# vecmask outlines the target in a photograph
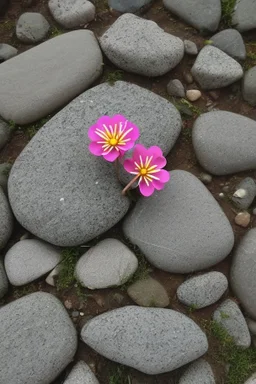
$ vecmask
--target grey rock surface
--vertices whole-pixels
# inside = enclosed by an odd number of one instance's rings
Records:
[[[256,384],[256,373],[255,373],[243,384]]]
[[[219,32],[210,38],[210,41],[211,39],[213,45],[235,59],[240,60],[245,60],[246,58],[246,50],[243,38],[239,32],[235,29],[226,29],[220,32]]]
[[[227,299],[218,307],[216,311],[214,311],[213,318],[216,321],[226,330],[233,339],[235,344],[240,347],[245,348],[249,348],[251,342],[251,338],[249,330],[245,319],[239,307],[233,300]]]
[[[136,304],[146,307],[163,307],[163,308],[168,306],[170,302],[168,295],[165,289],[162,284],[161,284],[156,280],[150,277],[137,281],[128,287],[127,292],[128,294]]]
[[[99,384],[99,383],[96,377],[92,371],[87,364],[83,361],[79,361],[72,369],[66,380],[65,380],[63,384]]]
[[[249,318],[246,318],[246,323],[247,321],[248,328],[252,335],[256,336],[256,321]]]
[[[237,0],[234,8],[234,12],[232,14],[232,23],[236,29],[237,29],[241,32],[243,32],[256,28],[256,2],[252,0]]]
[[[221,4],[220,0],[195,0],[192,2],[189,0],[164,0],[164,6],[169,10],[178,16],[189,24],[202,31],[209,31],[213,32],[217,30],[221,17]]]
[[[241,193],[245,195],[242,197],[237,197],[233,195],[232,200],[235,204],[237,206],[242,209],[246,209],[249,208],[254,199],[256,195],[256,184],[254,180],[250,177],[247,177],[241,181],[236,187],[235,190],[238,194]]]
[[[102,355],[113,361],[130,366],[147,374],[158,374],[171,371],[188,363],[202,356],[208,350],[208,343],[205,335],[193,320],[178,312],[169,309],[155,308],[144,308],[136,306],[129,306],[110,311],[94,318],[84,325],[81,332],[81,336],[83,341],[97,352]]]
[[[28,124],[50,114],[50,113],[64,105],[86,89],[99,77],[102,71],[102,55],[97,41],[93,33],[87,30],[76,30],[53,38],[1,64],[0,69],[0,115],[7,121],[11,120],[18,124]]]
[[[198,53],[198,49],[196,44],[192,41],[188,40],[184,40],[184,44],[185,52],[186,53],[190,55],[197,55]]]
[[[156,192],[150,197],[146,199],[140,199],[131,213],[125,219],[123,227],[125,235],[140,248],[150,262],[158,268],[175,273],[187,273],[204,269],[216,264],[225,258],[230,252],[234,243],[234,235],[228,220],[216,201],[207,189],[195,176],[188,172],[174,169],[171,173],[171,179],[162,191]]]
[[[8,124],[2,120],[0,118],[0,150],[4,147],[9,140],[11,136],[11,130]]]
[[[1,216],[0,225],[0,249],[4,248],[12,233],[13,227],[13,218],[11,210],[7,199],[1,187],[0,188],[0,218]]]
[[[138,260],[132,251],[119,240],[109,238],[101,241],[95,246],[91,248],[83,255],[81,257],[77,263],[75,269],[75,273],[77,278],[83,286],[87,287],[90,289],[99,289],[122,285],[131,277],[138,267]]]
[[[90,1],[86,0],[50,0],[48,4],[51,13],[54,18],[59,24],[68,29],[71,29],[79,26],[84,27],[88,23],[92,21],[95,17],[95,6]]]
[[[148,6],[154,1],[152,0],[108,0],[108,4],[110,8],[115,10],[119,12],[126,13],[135,13],[139,11],[143,8]]]
[[[256,304],[255,300],[256,290],[255,282],[256,264],[256,228],[252,228],[254,229],[249,230],[243,238],[237,248],[233,258],[231,269],[230,277],[230,281],[233,291],[240,301],[242,306],[251,317],[256,321]]]
[[[224,274],[214,271],[208,273],[193,277],[187,280],[178,287],[177,294],[178,299],[184,304],[188,306],[194,306],[198,309],[203,308],[212,304],[219,300],[224,293],[228,287],[228,283],[227,279]]]
[[[12,166],[12,164],[8,163],[3,163],[1,164],[0,165],[0,186],[6,194],[7,191],[7,188],[8,176]]]
[[[247,102],[253,106],[255,106],[256,104],[256,66],[255,66],[251,68],[245,73],[243,80],[242,91],[243,97]]]
[[[213,372],[211,367],[209,363],[205,360],[201,358],[201,359],[198,360],[194,362],[187,368],[185,372],[181,377],[178,384],[215,384],[215,380]]]
[[[170,96],[178,97],[183,98],[185,97],[185,89],[181,81],[177,79],[173,79],[175,80],[171,80],[167,85],[167,91]]]
[[[8,250],[5,256],[5,267],[8,278],[11,284],[15,286],[19,286],[27,284],[37,279],[53,269],[61,260],[61,252],[56,250],[55,248],[48,244],[35,239],[27,239],[18,242]]]
[[[6,305],[0,309],[0,336],[1,340],[0,349],[0,367],[2,383],[50,384],[64,369],[72,360],[77,348],[77,336],[74,326],[61,302],[52,295],[47,293],[37,292],[21,298],[11,303]]]
[[[181,39],[166,32],[158,26],[155,22],[141,18],[132,14],[124,14],[118,18],[104,34],[100,39],[100,44],[103,51],[112,63],[118,67],[129,72],[151,77],[156,76],[160,76],[168,72],[180,62],[184,54],[184,44]]]
[[[16,35],[19,40],[24,43],[29,43],[27,44],[36,43],[42,41],[46,36],[50,28],[49,24],[45,17],[39,13],[31,12],[26,12],[21,15],[18,20],[16,26]]]
[[[213,89],[225,87],[237,81],[243,77],[243,70],[240,64],[235,60],[219,49],[213,46],[207,45],[200,51],[192,68],[191,71],[194,78],[200,85],[202,89]]]
[[[0,299],[2,299],[4,297],[8,290],[8,281],[4,267],[2,261],[0,261]]]
[[[255,155],[256,141],[256,121],[241,115],[226,111],[213,111],[201,115],[194,123],[192,134],[192,139],[195,152],[198,160],[202,167],[214,175],[226,175],[256,168],[256,159]]]
[[[17,49],[8,44],[3,44],[5,43],[1,44],[0,45],[0,63],[9,59],[17,55],[18,51]]]

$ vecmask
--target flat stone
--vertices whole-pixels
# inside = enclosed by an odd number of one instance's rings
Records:
[[[256,28],[256,2],[251,0],[237,0],[234,8],[234,12],[232,14],[232,23],[236,29],[237,29],[241,32],[243,32]]]
[[[108,0],[108,4],[110,9],[113,9],[119,12],[126,13],[135,13],[139,11],[145,7],[149,6],[153,1],[154,0]]]
[[[167,91],[170,96],[178,97],[183,98],[185,97],[185,90],[183,85],[180,80],[176,79],[172,80],[167,84]]]
[[[48,115],[55,110],[60,108],[86,89],[99,77],[102,71],[102,55],[97,41],[93,33],[87,30],[76,30],[51,39],[1,64],[0,69],[0,115],[7,121],[11,120],[18,124],[28,124]]]
[[[195,62],[191,70],[193,76],[196,81],[200,84],[201,88],[206,89],[213,89],[225,87],[237,81],[243,77],[243,70],[240,64],[235,60],[219,49],[211,45],[207,45],[202,49],[197,57]]]
[[[75,269],[75,273],[77,278],[83,286],[87,287],[90,289],[99,289],[122,285],[131,277],[138,267],[138,260],[132,251],[119,240],[109,238],[100,242],[95,246],[91,248],[83,255],[81,257],[77,263]]]
[[[194,0],[191,4],[191,0],[164,0],[163,2],[165,7],[179,17],[189,24],[201,31],[209,31],[213,32],[217,30],[221,17],[221,4],[220,0]]]
[[[96,377],[92,371],[87,364],[83,361],[79,361],[72,369],[66,380],[65,380],[63,384],[83,384],[81,383],[88,384],[99,384],[99,383]]]
[[[233,29],[227,29],[220,32],[219,32],[210,38],[212,45],[213,45],[221,50],[230,56],[237,60],[245,60],[246,58],[246,48],[243,39],[241,35],[237,30]]]
[[[256,195],[256,184],[253,178],[248,177],[244,179],[236,186],[236,192],[235,192],[232,197],[232,201],[236,204],[235,205],[242,209],[246,209],[249,208],[253,201]],[[239,191],[244,191],[245,195],[242,197],[237,197],[236,194],[237,192],[239,195]]]
[[[217,175],[226,175],[256,168],[256,159],[255,155],[256,141],[256,122],[253,120],[241,115],[226,111],[214,111],[203,114],[195,121],[192,133],[193,146],[198,160],[202,167],[212,174]]]
[[[237,214],[235,218],[235,222],[236,224],[245,228],[248,227],[248,226],[250,222],[251,217],[250,213],[245,211],[246,212],[241,212]]]
[[[196,55],[198,54],[198,50],[197,45],[193,42],[189,40],[184,40],[184,43],[185,53],[191,55]]]
[[[0,225],[0,249],[4,248],[12,233],[13,227],[13,218],[9,204],[7,199],[1,187],[0,188],[0,218],[1,216]]]
[[[8,44],[0,44],[0,63],[9,59],[17,55],[18,51],[17,49]]]
[[[0,308],[0,336],[1,340],[0,349],[0,364],[1,378],[4,383],[49,384],[59,375],[72,360],[75,354],[77,347],[77,337],[75,328],[66,311],[60,301],[52,295],[44,292],[38,292],[25,296]]]
[[[131,213],[126,218],[123,225],[124,232],[131,242],[137,245],[145,255],[148,260],[156,267],[174,273],[187,273],[208,268],[224,259],[230,252],[234,243],[234,234],[227,218],[212,195],[202,183],[191,173],[181,170],[173,170],[171,174],[171,179],[162,191],[156,192],[150,197],[146,199],[140,199]]]
[[[228,288],[228,283],[227,279],[224,274],[214,271],[205,274],[193,277],[187,280],[178,287],[177,294],[179,301],[188,306],[194,306],[198,309],[208,306],[217,302]]]
[[[213,316],[214,321],[217,321],[229,334],[233,339],[235,344],[240,347],[245,348],[249,348],[251,342],[251,338],[249,330],[247,324],[243,315],[239,307],[233,300],[227,299],[220,305],[214,313]]]
[[[150,77],[163,75],[171,70],[180,62],[184,55],[184,45],[182,39],[165,32],[155,22],[141,18],[132,14],[124,14],[118,18],[104,34],[100,39],[100,44],[103,51],[111,62],[120,68],[126,71]]]
[[[21,15],[18,20],[16,26],[16,35],[18,39],[24,43],[29,43],[27,44],[36,43],[42,41],[46,36],[50,28],[49,24],[45,17],[39,13],[30,12],[26,12]]]
[[[59,24],[68,29],[70,29],[81,26],[84,26],[90,22],[95,18],[95,7],[90,1],[86,0],[50,0],[48,4],[51,13],[53,17]]]
[[[207,361],[203,359],[199,359],[199,360],[191,364],[189,367],[181,377],[179,384],[193,384],[197,383],[208,384],[215,384],[215,380],[214,375],[212,369],[210,365]]]
[[[256,384],[256,373],[255,373],[243,384]]]
[[[202,356],[208,350],[208,343],[205,335],[194,321],[181,313],[169,309],[155,308],[144,308],[136,306],[128,306],[107,312],[92,319],[82,328],[81,335],[83,341],[98,353],[113,361],[132,367],[149,375],[153,375],[171,371],[188,363]]]
[[[0,186],[6,194],[7,191],[7,188],[8,176],[12,166],[10,163],[4,163],[0,164]]]
[[[232,261],[231,272],[230,277],[230,281],[235,294],[238,298],[240,300],[241,304],[251,317],[256,321],[256,304],[255,300],[256,292],[255,280],[256,266],[256,229],[254,228],[249,230],[243,238],[237,248]]]
[[[11,136],[11,130],[8,124],[4,122],[4,121],[0,119],[0,150],[4,147],[9,140]]]
[[[34,239],[26,239],[18,242],[8,250],[5,256],[5,267],[8,278],[11,284],[15,286],[19,286],[27,284],[37,279],[52,270],[61,260],[61,253],[50,245],[41,241]]]
[[[170,302],[168,295],[164,287],[156,280],[150,277],[140,280],[136,282],[129,287],[127,291],[128,294],[136,304],[146,307],[167,307]]]
[[[2,299],[4,297],[8,290],[8,281],[4,267],[2,261],[0,261],[0,299]]]
[[[256,104],[256,66],[255,66],[251,68],[246,72],[245,73],[243,80],[242,91],[243,97],[250,105],[255,106]]]

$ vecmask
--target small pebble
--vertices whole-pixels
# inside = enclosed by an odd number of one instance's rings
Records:
[[[231,188],[227,185],[222,188],[223,192],[228,193],[230,189]]]
[[[84,312],[80,312],[79,314],[82,318],[84,316]]]
[[[198,100],[201,96],[202,95],[200,91],[198,90],[189,90],[186,92],[186,96],[189,101],[194,101]]]
[[[235,222],[236,224],[245,228],[249,225],[251,216],[248,212],[240,212],[240,214],[239,212],[235,218]]]
[[[185,52],[186,53],[190,55],[196,55],[198,54],[198,50],[197,45],[193,42],[189,40],[184,40],[184,44]]]
[[[212,99],[216,101],[216,99],[217,101],[220,95],[219,91],[210,91],[209,94]]]
[[[175,97],[179,97],[184,98],[185,96],[185,90],[183,85],[180,80],[176,79],[174,79],[169,82],[167,86],[167,90],[168,94]]]
[[[72,302],[70,300],[66,300],[65,299],[64,304],[67,309],[71,309],[72,307]]]
[[[79,317],[79,312],[77,311],[73,311],[72,313],[72,317],[76,318]]]
[[[224,193],[219,193],[219,197],[222,199],[226,198],[225,197]]]
[[[212,176],[209,174],[205,173],[201,173],[199,177],[201,181],[205,184],[210,184],[212,181]]]
[[[184,79],[187,84],[192,84],[194,80],[193,81],[193,77],[191,73],[189,72],[184,72],[183,75]]]

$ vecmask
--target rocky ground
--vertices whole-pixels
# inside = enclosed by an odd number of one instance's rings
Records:
[[[0,384],[104,384],[222,384],[256,384],[256,284],[256,182],[256,5],[254,0],[194,0],[193,7],[190,0],[97,0],[93,3],[86,0],[34,0],[10,1],[0,0],[0,251]],[[102,115],[111,115],[124,114],[140,128],[140,143],[148,147],[158,144],[167,158],[171,178],[164,188],[146,199],[133,189],[125,198],[121,194],[122,186],[112,165],[88,152],[88,129]],[[125,182],[122,172],[118,177]]]

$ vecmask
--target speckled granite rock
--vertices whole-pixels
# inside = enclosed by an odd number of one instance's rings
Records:
[[[210,365],[207,361],[203,359],[199,359],[199,360],[191,364],[185,372],[181,377],[180,381],[179,379],[179,384],[215,384],[215,380],[214,375],[212,369]]]
[[[253,106],[255,106],[256,104],[256,66],[254,66],[247,71],[244,76],[242,90],[243,97],[247,102]]]
[[[16,34],[18,39],[24,43],[33,44],[42,41],[46,36],[50,28],[49,24],[45,17],[39,13],[32,12],[22,13],[17,22],[16,29]]]
[[[1,216],[0,225],[0,249],[4,248],[12,233],[13,227],[13,218],[11,210],[7,199],[1,187],[0,188],[0,218]]]
[[[72,369],[67,378],[64,382],[63,384],[99,384],[99,383],[96,377],[87,364],[83,361],[79,361]]]
[[[237,29],[241,32],[244,32],[256,28],[256,2],[251,0],[237,0],[234,8],[234,12],[232,14],[232,23],[236,29]]]
[[[235,59],[240,60],[245,60],[246,58],[246,48],[244,43],[243,38],[239,32],[237,30],[233,29],[226,29],[220,32],[219,32],[210,38],[210,40],[214,46],[218,48],[229,55]]]
[[[93,3],[87,0],[50,0],[48,4],[51,13],[54,19],[61,25],[65,28],[70,29],[75,28],[80,26],[83,27],[88,23],[92,21],[95,17],[95,7]]]

